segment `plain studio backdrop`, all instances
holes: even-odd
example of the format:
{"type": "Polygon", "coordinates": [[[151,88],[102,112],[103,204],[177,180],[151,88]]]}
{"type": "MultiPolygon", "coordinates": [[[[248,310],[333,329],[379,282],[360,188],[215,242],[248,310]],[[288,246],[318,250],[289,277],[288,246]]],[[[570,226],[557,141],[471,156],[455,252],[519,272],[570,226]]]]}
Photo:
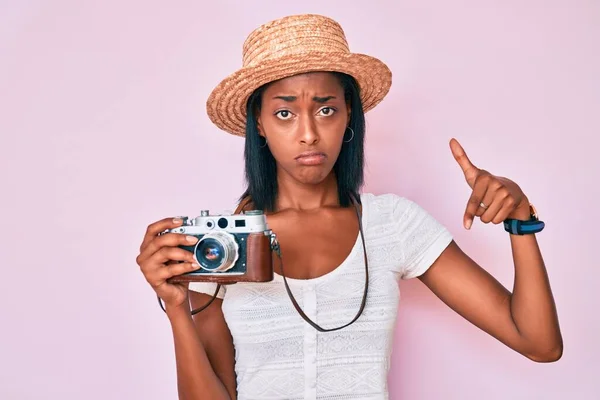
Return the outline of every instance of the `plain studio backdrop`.
{"type": "Polygon", "coordinates": [[[241,46],[249,31],[263,23],[289,14],[316,13],[331,16],[343,25],[352,51],[376,55],[389,65],[395,77],[388,97],[367,116],[366,192],[396,193],[416,201],[448,227],[465,251],[512,291],[513,268],[508,235],[501,227],[476,221],[471,232],[462,227],[463,214],[470,191],[447,145],[456,136],[476,165],[517,182],[536,206],[548,228],[538,236],[550,276],[565,342],[563,359],[553,364],[537,364],[510,350],[452,312],[417,280],[400,283],[402,295],[389,380],[391,399],[600,399],[598,291],[599,167],[597,148],[600,128],[600,2],[589,0],[470,1],[412,0],[382,2],[320,1],[287,2],[271,1],[148,1],[4,0],[0,2],[0,84],[1,264],[0,399],[176,399],[176,376],[170,326],[134,260],[147,224],[164,217],[232,210],[243,188],[243,139],[225,134],[210,123],[204,105],[213,86],[241,65],[241,46]]]}

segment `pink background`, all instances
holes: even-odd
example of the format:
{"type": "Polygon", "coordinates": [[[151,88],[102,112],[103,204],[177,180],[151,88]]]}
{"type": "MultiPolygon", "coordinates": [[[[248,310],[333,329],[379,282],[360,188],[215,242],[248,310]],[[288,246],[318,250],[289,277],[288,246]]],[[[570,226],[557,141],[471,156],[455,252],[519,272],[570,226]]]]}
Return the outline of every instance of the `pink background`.
{"type": "Polygon", "coordinates": [[[600,3],[591,0],[535,1],[409,1],[353,3],[349,1],[264,2],[137,1],[15,0],[0,3],[1,264],[0,399],[176,399],[174,357],[169,325],[134,261],[144,231],[149,222],[171,215],[196,215],[200,209],[231,210],[242,188],[243,140],[218,131],[206,117],[204,102],[216,83],[240,65],[242,42],[250,31],[263,22],[289,14],[312,12],[330,15],[343,25],[353,51],[370,53],[390,64],[395,80],[388,98],[368,116],[366,191],[399,193],[420,203],[451,230],[462,247],[506,286],[512,288],[513,271],[508,236],[501,227],[476,223],[470,232],[460,226],[469,190],[448,148],[449,138],[457,136],[476,165],[516,181],[537,206],[548,228],[539,235],[557,302],[565,343],[564,357],[555,364],[534,364],[470,325],[435,298],[418,280],[401,283],[402,299],[390,378],[391,399],[600,399],[599,364],[598,270],[599,166],[597,151],[600,122],[600,3]]]}

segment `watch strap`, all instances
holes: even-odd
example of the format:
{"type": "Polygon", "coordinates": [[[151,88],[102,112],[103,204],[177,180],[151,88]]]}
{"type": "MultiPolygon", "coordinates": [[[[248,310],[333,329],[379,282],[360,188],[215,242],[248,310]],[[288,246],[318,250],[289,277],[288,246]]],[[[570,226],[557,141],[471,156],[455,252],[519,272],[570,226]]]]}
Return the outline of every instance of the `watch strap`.
{"type": "Polygon", "coordinates": [[[530,218],[532,219],[526,221],[515,219],[506,219],[504,222],[504,229],[511,234],[520,235],[532,234],[537,233],[543,230],[545,226],[545,222],[541,221],[534,217],[530,218]]]}

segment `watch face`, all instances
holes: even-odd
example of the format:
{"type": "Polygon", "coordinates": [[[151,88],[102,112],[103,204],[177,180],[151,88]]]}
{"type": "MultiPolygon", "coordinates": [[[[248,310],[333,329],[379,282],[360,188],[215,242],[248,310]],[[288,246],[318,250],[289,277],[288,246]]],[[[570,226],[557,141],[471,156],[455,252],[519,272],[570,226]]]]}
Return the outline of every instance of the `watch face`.
{"type": "Polygon", "coordinates": [[[534,205],[530,203],[529,205],[530,209],[530,213],[533,218],[538,219],[539,219],[539,217],[537,211],[534,206],[534,205]]]}

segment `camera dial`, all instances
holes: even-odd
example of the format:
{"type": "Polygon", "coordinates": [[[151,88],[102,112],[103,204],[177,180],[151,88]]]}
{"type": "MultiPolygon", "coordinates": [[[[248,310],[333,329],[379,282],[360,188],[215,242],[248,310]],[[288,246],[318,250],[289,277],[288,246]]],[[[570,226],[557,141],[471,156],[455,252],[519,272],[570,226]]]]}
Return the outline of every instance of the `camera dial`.
{"type": "Polygon", "coordinates": [[[249,210],[244,212],[245,215],[262,215],[263,213],[263,211],[261,210],[249,210]]]}

